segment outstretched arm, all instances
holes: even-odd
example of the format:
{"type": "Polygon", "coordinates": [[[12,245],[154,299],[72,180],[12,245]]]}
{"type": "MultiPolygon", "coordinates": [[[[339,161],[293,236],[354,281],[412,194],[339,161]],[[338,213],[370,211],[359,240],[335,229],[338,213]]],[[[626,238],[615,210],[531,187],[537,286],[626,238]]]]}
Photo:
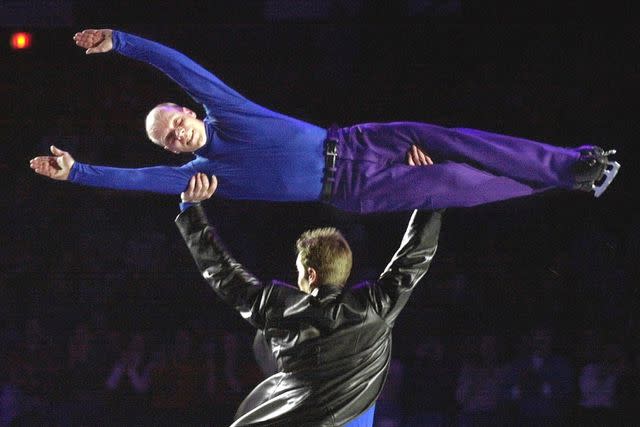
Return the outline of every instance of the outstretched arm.
{"type": "Polygon", "coordinates": [[[219,297],[238,311],[244,318],[257,327],[263,326],[266,306],[272,286],[265,286],[242,266],[231,257],[218,237],[214,227],[209,224],[204,211],[198,202],[211,196],[215,190],[215,179],[210,182],[205,174],[199,174],[190,179],[189,187],[181,194],[182,203],[197,203],[180,214],[175,221],[202,275],[219,297]]]}
{"type": "Polygon", "coordinates": [[[183,54],[175,50],[158,43],[133,35],[119,31],[107,29],[87,29],[74,35],[74,40],[78,46],[87,49],[86,54],[107,52],[113,50],[125,56],[148,63],[159,69],[178,84],[192,96],[196,102],[203,104],[215,117],[231,109],[236,109],[243,104],[250,102],[225,84],[210,72],[183,54]]]}
{"type": "Polygon", "coordinates": [[[182,166],[161,166],[142,168],[120,168],[90,165],[76,162],[69,153],[51,146],[52,156],[40,156],[30,160],[30,167],[38,174],[57,180],[66,180],[82,185],[120,190],[129,190],[146,191],[167,194],[179,194],[187,188],[189,180],[196,172],[189,162],[182,166]]]}
{"type": "Polygon", "coordinates": [[[432,212],[415,210],[412,215],[400,246],[376,283],[370,290],[377,311],[386,319],[388,324],[392,325],[400,312],[407,302],[412,290],[429,269],[437,248],[443,211],[432,212]]]}

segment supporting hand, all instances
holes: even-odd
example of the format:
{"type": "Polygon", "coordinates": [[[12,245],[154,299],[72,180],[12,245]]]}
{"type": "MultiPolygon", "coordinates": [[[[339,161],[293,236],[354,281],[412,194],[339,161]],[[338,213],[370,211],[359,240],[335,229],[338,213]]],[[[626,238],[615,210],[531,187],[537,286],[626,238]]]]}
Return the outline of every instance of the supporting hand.
{"type": "Polygon", "coordinates": [[[218,183],[215,175],[211,175],[211,182],[206,174],[199,173],[191,177],[187,190],[181,193],[181,198],[182,202],[191,203],[196,203],[211,197],[217,188],[218,183]]]}
{"type": "Polygon", "coordinates": [[[411,166],[421,166],[432,165],[433,163],[432,159],[423,151],[415,145],[412,145],[410,150],[407,153],[407,164],[411,166]]]}
{"type": "Polygon", "coordinates": [[[50,149],[53,156],[40,156],[36,157],[30,161],[30,167],[38,174],[57,180],[67,180],[72,167],[75,161],[69,153],[61,150],[52,145],[50,149]]]}
{"type": "Polygon", "coordinates": [[[87,29],[75,34],[73,38],[76,44],[80,47],[86,49],[86,54],[101,53],[107,52],[113,49],[112,33],[111,29],[87,29]]]}

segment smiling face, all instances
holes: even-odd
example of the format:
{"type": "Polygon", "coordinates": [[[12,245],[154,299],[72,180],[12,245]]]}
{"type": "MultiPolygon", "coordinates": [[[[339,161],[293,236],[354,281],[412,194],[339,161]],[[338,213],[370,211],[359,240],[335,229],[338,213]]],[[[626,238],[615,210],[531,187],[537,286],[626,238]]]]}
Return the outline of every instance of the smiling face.
{"type": "Polygon", "coordinates": [[[206,134],[204,122],[198,119],[193,111],[185,107],[166,103],[168,104],[160,104],[150,111],[146,119],[146,129],[149,139],[156,144],[161,146],[174,153],[193,152],[205,145],[206,141],[206,134]]]}

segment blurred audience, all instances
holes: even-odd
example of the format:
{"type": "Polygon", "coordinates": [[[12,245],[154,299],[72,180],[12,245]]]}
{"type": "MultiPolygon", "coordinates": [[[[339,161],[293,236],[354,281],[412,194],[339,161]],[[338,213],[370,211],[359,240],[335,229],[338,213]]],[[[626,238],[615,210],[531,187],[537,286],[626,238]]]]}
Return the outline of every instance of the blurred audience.
{"type": "Polygon", "coordinates": [[[535,426],[564,425],[571,406],[571,402],[574,392],[574,373],[568,359],[554,351],[552,330],[546,326],[537,326],[532,329],[527,345],[528,349],[524,355],[513,361],[508,374],[506,383],[508,396],[514,409],[518,425],[535,426]]]}
{"type": "Polygon", "coordinates": [[[146,337],[142,332],[132,333],[128,344],[110,367],[105,381],[106,395],[106,409],[110,419],[115,425],[128,422],[143,423],[147,415],[146,411],[149,406],[149,390],[152,370],[155,366],[155,361],[150,359],[146,346],[146,337]]]}
{"type": "Polygon", "coordinates": [[[95,424],[100,421],[100,416],[104,414],[104,407],[105,391],[104,382],[106,366],[99,363],[96,351],[94,334],[87,322],[82,321],[76,324],[72,336],[68,339],[66,363],[63,368],[61,384],[63,388],[62,419],[73,425],[86,425],[95,424]]]}
{"type": "Polygon", "coordinates": [[[175,333],[166,354],[162,355],[160,359],[154,367],[151,380],[151,406],[153,414],[154,425],[175,425],[187,420],[196,418],[201,410],[205,397],[204,393],[205,369],[194,350],[193,338],[190,331],[180,327],[175,333]]]}
{"type": "Polygon", "coordinates": [[[429,336],[421,342],[416,342],[413,354],[406,371],[401,402],[404,408],[405,425],[414,427],[425,426],[446,426],[451,422],[455,413],[455,385],[459,368],[456,356],[446,350],[445,344],[441,336],[429,336]]]}
{"type": "Polygon", "coordinates": [[[584,366],[580,372],[578,385],[580,390],[580,395],[578,403],[578,413],[577,418],[582,425],[597,426],[606,425],[610,423],[619,423],[623,421],[618,412],[618,399],[619,381],[627,368],[626,357],[620,345],[610,341],[602,347],[597,358],[584,366]]]}
{"type": "Polygon", "coordinates": [[[481,425],[498,425],[499,421],[504,415],[501,411],[504,406],[504,385],[507,378],[507,368],[503,364],[501,356],[501,349],[498,343],[498,337],[494,335],[483,335],[479,337],[478,351],[472,357],[463,363],[458,379],[456,394],[456,399],[459,405],[460,411],[458,418],[458,425],[462,427],[481,425]]]}

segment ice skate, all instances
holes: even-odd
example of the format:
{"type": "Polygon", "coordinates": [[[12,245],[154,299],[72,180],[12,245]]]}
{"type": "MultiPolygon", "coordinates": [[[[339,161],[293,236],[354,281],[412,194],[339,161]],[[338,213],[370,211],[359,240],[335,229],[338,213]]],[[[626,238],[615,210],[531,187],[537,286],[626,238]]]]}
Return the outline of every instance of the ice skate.
{"type": "MultiPolygon", "coordinates": [[[[614,179],[618,172],[621,166],[619,162],[607,160],[605,162],[605,168],[603,172],[603,179],[599,182],[594,182],[593,186],[594,192],[594,197],[599,197],[608,187],[614,179]]],[[[604,154],[606,155],[610,154],[615,154],[615,150],[610,150],[604,154]]]]}
{"type": "Polygon", "coordinates": [[[601,196],[615,178],[621,166],[618,162],[609,160],[609,156],[613,155],[617,152],[614,149],[606,151],[599,147],[581,147],[581,157],[575,168],[576,189],[584,191],[593,191],[595,197],[601,196]]]}

